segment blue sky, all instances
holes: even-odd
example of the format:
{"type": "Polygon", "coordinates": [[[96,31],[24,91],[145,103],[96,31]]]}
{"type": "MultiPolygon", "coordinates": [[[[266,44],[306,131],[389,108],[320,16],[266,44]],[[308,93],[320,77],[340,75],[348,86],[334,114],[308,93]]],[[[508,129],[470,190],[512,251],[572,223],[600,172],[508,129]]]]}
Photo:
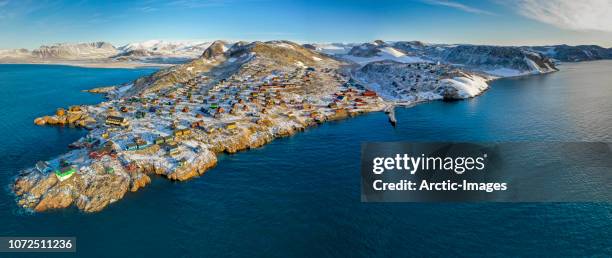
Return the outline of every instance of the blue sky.
{"type": "Polygon", "coordinates": [[[197,1],[190,0],[94,1],[0,0],[0,48],[33,48],[43,44],[70,42],[108,41],[116,45],[153,39],[174,40],[259,40],[286,39],[301,42],[363,42],[377,39],[392,40],[418,40],[437,43],[461,43],[510,45],[559,44],[598,44],[612,48],[612,0],[486,0],[480,1],[458,0],[404,0],[354,1],[240,0],[219,0],[197,1]]]}

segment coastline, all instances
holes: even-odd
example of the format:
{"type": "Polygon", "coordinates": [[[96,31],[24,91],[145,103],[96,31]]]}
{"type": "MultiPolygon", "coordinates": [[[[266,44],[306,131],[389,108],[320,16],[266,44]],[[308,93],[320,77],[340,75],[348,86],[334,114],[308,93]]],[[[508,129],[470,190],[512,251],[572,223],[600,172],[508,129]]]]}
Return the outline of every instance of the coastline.
{"type": "MultiPolygon", "coordinates": [[[[110,204],[124,197],[127,192],[135,192],[152,182],[151,176],[161,176],[173,181],[185,181],[200,176],[217,165],[217,156],[222,153],[232,154],[254,148],[258,148],[278,138],[288,137],[320,124],[316,123],[287,124],[272,127],[262,124],[254,134],[249,130],[242,130],[230,139],[218,137],[211,142],[207,150],[197,156],[193,163],[177,168],[173,171],[169,171],[164,167],[155,162],[136,162],[136,169],[132,171],[115,169],[114,173],[129,175],[124,179],[118,180],[109,185],[101,184],[99,189],[111,192],[111,199],[97,205],[90,205],[64,193],[56,192],[50,196],[46,191],[56,184],[61,183],[52,172],[47,175],[39,174],[32,168],[27,169],[18,174],[13,186],[13,192],[17,197],[19,205],[29,210],[39,212],[67,208],[73,204],[82,211],[89,212],[96,212],[100,211],[110,204]],[[29,206],[32,197],[31,193],[42,199],[33,206],[29,206]],[[33,182],[29,179],[32,175],[36,178],[33,182]]],[[[346,114],[339,116],[325,116],[320,123],[345,119],[362,114],[383,111],[385,106],[380,106],[379,108],[371,111],[346,114]]],[[[122,166],[118,162],[114,162],[116,168],[122,166]]],[[[60,159],[65,154],[53,159],[60,159]]],[[[216,132],[218,136],[224,132],[216,132]]],[[[160,149],[158,145],[152,148],[160,149]]]]}
{"type": "MultiPolygon", "coordinates": [[[[156,162],[145,161],[135,162],[136,169],[132,171],[116,169],[122,167],[118,162],[114,162],[115,174],[125,173],[127,177],[111,184],[118,192],[111,194],[113,199],[99,205],[89,205],[69,195],[60,194],[47,199],[44,192],[54,185],[60,183],[53,174],[49,173],[46,177],[42,175],[36,175],[35,185],[29,180],[22,180],[26,176],[31,176],[34,168],[24,170],[16,179],[13,188],[21,206],[37,212],[65,208],[73,204],[85,212],[98,212],[113,202],[122,198],[128,192],[135,192],[151,183],[151,176],[161,176],[173,181],[185,181],[200,176],[218,164],[217,156],[223,153],[232,154],[254,148],[258,148],[278,138],[288,137],[328,121],[335,121],[347,119],[360,115],[376,112],[384,112],[389,108],[393,109],[397,106],[407,108],[441,99],[426,99],[405,103],[401,103],[379,99],[380,103],[371,108],[354,112],[348,112],[340,114],[325,114],[317,121],[297,123],[278,123],[274,125],[259,124],[254,133],[252,128],[235,132],[230,139],[223,137],[224,132],[213,132],[219,137],[210,137],[205,147],[207,151],[200,153],[192,163],[181,167],[177,167],[174,171],[170,171],[156,162]],[[23,197],[25,193],[36,187],[40,188],[34,190],[37,197],[42,199],[32,207],[29,203],[30,196],[23,197]]],[[[480,97],[488,88],[475,95],[480,97]]],[[[159,150],[161,146],[153,145],[154,149],[159,150]]],[[[89,137],[93,131],[79,140],[89,137]]],[[[53,160],[59,160],[62,155],[53,160]]],[[[104,191],[112,191],[110,188],[104,191]]],[[[107,102],[103,100],[100,104],[107,102]]]]}
{"type": "Polygon", "coordinates": [[[24,62],[0,61],[0,65],[57,65],[78,67],[87,68],[114,68],[131,69],[154,68],[159,68],[159,69],[173,66],[177,64],[148,63],[142,62],[99,62],[77,61],[60,61],[38,62],[24,62]]]}

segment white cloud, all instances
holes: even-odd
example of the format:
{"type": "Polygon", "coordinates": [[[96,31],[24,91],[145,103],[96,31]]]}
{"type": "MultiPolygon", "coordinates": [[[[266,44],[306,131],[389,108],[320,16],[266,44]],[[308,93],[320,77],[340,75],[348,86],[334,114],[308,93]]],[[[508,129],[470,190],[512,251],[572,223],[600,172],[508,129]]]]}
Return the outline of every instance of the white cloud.
{"type": "Polygon", "coordinates": [[[612,32],[612,0],[518,0],[517,8],[520,14],[528,18],[564,29],[583,31],[601,31],[612,32]]]}
{"type": "Polygon", "coordinates": [[[494,15],[494,14],[488,11],[476,8],[457,2],[445,0],[421,0],[425,3],[432,5],[436,5],[448,7],[471,13],[481,14],[494,15]]]}

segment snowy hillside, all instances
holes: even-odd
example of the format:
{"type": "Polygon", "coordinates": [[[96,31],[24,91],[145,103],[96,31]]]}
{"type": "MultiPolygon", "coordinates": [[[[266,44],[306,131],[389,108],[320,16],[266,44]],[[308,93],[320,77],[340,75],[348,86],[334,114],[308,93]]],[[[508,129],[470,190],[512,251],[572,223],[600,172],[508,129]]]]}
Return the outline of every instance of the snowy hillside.
{"type": "Polygon", "coordinates": [[[556,71],[553,61],[547,57],[539,53],[533,52],[517,47],[488,46],[476,45],[461,45],[445,50],[440,58],[441,62],[458,65],[461,65],[468,69],[487,73],[496,76],[503,77],[545,73],[556,71]]]}
{"type": "Polygon", "coordinates": [[[556,45],[552,46],[546,46],[524,47],[529,50],[540,53],[554,59],[565,62],[572,62],[585,61],[607,59],[612,59],[612,48],[604,48],[599,46],[593,45],[581,45],[577,46],[560,45],[556,45]]]}

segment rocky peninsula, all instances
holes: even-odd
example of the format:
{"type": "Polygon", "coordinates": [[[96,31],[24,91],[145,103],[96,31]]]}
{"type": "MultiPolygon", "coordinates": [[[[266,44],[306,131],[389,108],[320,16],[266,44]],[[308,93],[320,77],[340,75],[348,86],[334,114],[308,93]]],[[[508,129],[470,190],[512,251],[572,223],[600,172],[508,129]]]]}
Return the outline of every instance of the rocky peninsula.
{"type": "MultiPolygon", "coordinates": [[[[85,212],[96,212],[119,200],[129,192],[135,192],[149,184],[152,176],[160,176],[172,180],[184,181],[201,175],[216,165],[218,153],[232,153],[259,147],[279,137],[288,136],[325,121],[341,119],[369,112],[388,110],[389,106],[440,99],[462,99],[476,96],[488,88],[487,81],[497,77],[477,70],[430,60],[412,60],[408,63],[391,60],[374,60],[366,64],[352,62],[346,58],[330,55],[289,41],[247,42],[228,43],[216,40],[199,57],[189,62],[163,69],[154,74],[123,85],[99,88],[91,91],[106,94],[108,100],[96,105],[81,105],[57,109],[54,114],[34,119],[34,123],[41,126],[73,126],[87,128],[90,133],[71,145],[72,150],[51,160],[42,161],[20,173],[12,186],[19,206],[38,212],[75,206],[85,212]]],[[[527,68],[542,68],[541,72],[553,71],[554,65],[544,57],[536,55],[540,64],[519,58],[527,63],[527,68]]]]}

